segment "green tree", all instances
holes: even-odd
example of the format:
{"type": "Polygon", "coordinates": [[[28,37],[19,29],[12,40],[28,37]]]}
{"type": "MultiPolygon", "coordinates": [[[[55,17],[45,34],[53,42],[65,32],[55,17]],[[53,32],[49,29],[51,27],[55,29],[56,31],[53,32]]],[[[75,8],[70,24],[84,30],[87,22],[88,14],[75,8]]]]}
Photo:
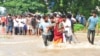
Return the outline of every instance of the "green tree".
{"type": "Polygon", "coordinates": [[[2,3],[0,3],[0,5],[6,7],[8,12],[8,13],[15,14],[21,14],[25,12],[30,12],[35,13],[37,11],[41,12],[45,12],[46,11],[45,6],[43,3],[39,2],[39,0],[6,0],[6,2],[2,3]]]}
{"type": "Polygon", "coordinates": [[[48,12],[48,8],[47,8],[50,4],[52,1],[56,3],[54,5],[51,9],[51,12],[58,11],[62,12],[63,13],[68,13],[66,12],[71,11],[73,13],[78,14],[76,13],[81,13],[85,15],[87,18],[90,14],[91,10],[95,9],[96,6],[100,6],[100,0],[47,0],[48,4],[48,6],[45,1],[46,0],[0,0],[0,5],[6,7],[8,11],[8,13],[17,14],[21,14],[25,12],[30,12],[35,13],[37,11],[43,13],[44,13],[48,12]]]}

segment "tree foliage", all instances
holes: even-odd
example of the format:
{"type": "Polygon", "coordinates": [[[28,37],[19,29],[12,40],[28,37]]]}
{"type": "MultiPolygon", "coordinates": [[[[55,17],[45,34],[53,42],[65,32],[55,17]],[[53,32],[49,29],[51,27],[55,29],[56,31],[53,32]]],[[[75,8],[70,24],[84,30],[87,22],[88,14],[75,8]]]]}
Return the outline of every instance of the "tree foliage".
{"type": "Polygon", "coordinates": [[[20,14],[26,12],[30,12],[35,13],[37,11],[43,13],[44,13],[48,12],[48,8],[46,7],[51,7],[49,9],[52,11],[50,12],[59,11],[63,13],[68,13],[66,12],[70,11],[75,14],[80,13],[85,14],[83,15],[89,16],[92,9],[95,9],[96,6],[100,6],[100,0],[0,0],[0,5],[6,7],[8,9],[8,13],[16,14],[20,14]],[[47,1],[48,4],[47,5],[45,1],[47,1]]]}
{"type": "Polygon", "coordinates": [[[39,0],[6,0],[5,2],[1,3],[0,4],[2,6],[6,7],[8,12],[8,13],[15,14],[21,14],[25,12],[30,12],[35,13],[37,11],[41,12],[45,12],[46,11],[45,6],[42,2],[39,2],[39,0]]]}

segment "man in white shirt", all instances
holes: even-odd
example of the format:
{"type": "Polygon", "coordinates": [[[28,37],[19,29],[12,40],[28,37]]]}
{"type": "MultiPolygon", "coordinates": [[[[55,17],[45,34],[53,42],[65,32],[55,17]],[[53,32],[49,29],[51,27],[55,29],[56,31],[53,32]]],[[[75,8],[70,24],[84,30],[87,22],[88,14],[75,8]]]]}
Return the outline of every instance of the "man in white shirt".
{"type": "Polygon", "coordinates": [[[66,16],[64,15],[61,17],[63,18],[63,22],[62,23],[64,27],[63,40],[65,44],[67,41],[68,40],[70,44],[72,40],[72,34],[71,23],[70,19],[66,18],[66,16]]]}
{"type": "Polygon", "coordinates": [[[22,19],[23,21],[24,26],[23,29],[23,34],[26,35],[27,33],[27,20],[25,16],[24,15],[22,19]]]}
{"type": "Polygon", "coordinates": [[[23,34],[24,22],[21,16],[18,18],[19,30],[19,34],[22,35],[23,34]]]}
{"type": "Polygon", "coordinates": [[[19,31],[19,30],[18,26],[19,28],[18,24],[18,18],[15,16],[13,16],[13,20],[14,26],[14,34],[17,35],[18,35],[19,31]]]}

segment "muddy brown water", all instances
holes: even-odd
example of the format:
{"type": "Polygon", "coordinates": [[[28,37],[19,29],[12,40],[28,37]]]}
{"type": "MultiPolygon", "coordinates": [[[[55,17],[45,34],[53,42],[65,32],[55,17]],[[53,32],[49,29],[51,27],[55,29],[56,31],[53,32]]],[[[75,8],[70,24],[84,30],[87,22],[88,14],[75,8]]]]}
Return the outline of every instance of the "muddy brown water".
{"type": "MultiPolygon", "coordinates": [[[[50,49],[46,48],[43,46],[43,42],[41,37],[33,36],[12,36],[9,38],[4,37],[6,38],[0,38],[0,56],[100,56],[100,48],[83,48],[85,47],[81,48],[73,48],[59,49],[50,49]]],[[[76,35],[78,39],[82,44],[83,42],[83,47],[85,45],[84,42],[87,43],[88,43],[86,36],[86,34],[81,34],[77,33],[76,35]]],[[[96,35],[95,42],[98,42],[97,46],[98,44],[98,47],[100,42],[100,37],[99,39],[100,36],[97,36],[96,35]]]]}

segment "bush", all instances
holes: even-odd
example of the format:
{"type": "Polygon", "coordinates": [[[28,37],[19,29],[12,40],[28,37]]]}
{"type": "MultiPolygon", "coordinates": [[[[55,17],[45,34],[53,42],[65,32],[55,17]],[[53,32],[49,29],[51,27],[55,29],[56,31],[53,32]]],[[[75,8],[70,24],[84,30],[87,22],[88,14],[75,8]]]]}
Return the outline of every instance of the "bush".
{"type": "Polygon", "coordinates": [[[100,24],[98,24],[98,28],[100,29],[100,24]]]}
{"type": "Polygon", "coordinates": [[[74,31],[77,32],[75,31],[80,31],[84,29],[84,26],[81,24],[74,24],[74,31]]]}

